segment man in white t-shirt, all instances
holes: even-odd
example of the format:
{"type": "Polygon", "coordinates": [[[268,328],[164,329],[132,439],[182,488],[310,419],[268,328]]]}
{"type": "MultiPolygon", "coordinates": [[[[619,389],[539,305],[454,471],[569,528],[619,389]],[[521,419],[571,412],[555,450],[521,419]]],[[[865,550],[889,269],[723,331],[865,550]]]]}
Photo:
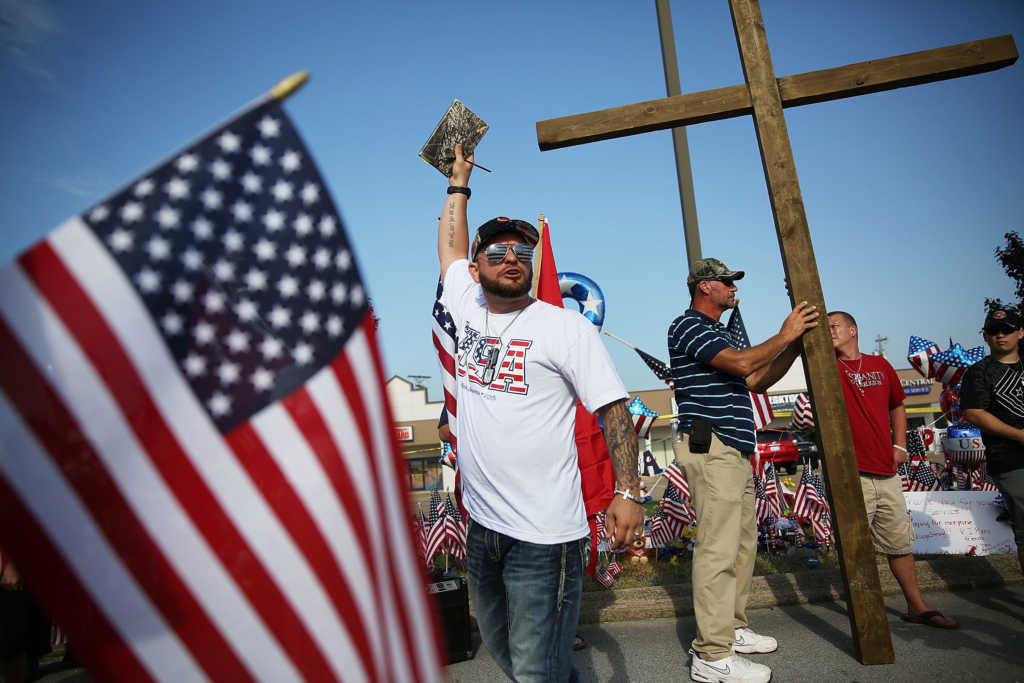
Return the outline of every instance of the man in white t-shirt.
{"type": "Polygon", "coordinates": [[[471,516],[466,550],[470,592],[483,642],[506,674],[515,681],[579,681],[571,660],[584,569],[590,553],[589,531],[581,490],[574,431],[577,398],[600,417],[615,473],[616,495],[605,513],[614,548],[623,547],[642,533],[643,521],[635,434],[627,408],[628,395],[594,326],[581,315],[531,298],[532,255],[539,234],[530,223],[506,218],[493,218],[478,229],[466,260],[469,243],[466,211],[472,166],[456,145],[456,158],[439,227],[438,244],[444,303],[453,318],[458,333],[456,438],[464,504],[471,516]]]}

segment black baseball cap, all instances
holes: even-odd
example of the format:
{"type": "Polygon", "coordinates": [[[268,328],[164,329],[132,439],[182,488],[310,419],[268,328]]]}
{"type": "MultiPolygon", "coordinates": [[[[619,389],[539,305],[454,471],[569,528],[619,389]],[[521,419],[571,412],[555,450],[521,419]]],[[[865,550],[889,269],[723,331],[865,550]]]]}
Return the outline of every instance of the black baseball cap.
{"type": "Polygon", "coordinates": [[[983,328],[986,333],[991,333],[1003,329],[1008,329],[1012,331],[1018,330],[1022,328],[1021,321],[1016,312],[1010,309],[992,309],[986,316],[983,328]]]}
{"type": "Polygon", "coordinates": [[[496,217],[483,224],[478,228],[470,250],[471,259],[475,259],[480,248],[488,243],[494,237],[500,234],[510,232],[519,234],[528,244],[535,246],[539,240],[539,234],[536,228],[526,221],[504,217],[496,217]]]}

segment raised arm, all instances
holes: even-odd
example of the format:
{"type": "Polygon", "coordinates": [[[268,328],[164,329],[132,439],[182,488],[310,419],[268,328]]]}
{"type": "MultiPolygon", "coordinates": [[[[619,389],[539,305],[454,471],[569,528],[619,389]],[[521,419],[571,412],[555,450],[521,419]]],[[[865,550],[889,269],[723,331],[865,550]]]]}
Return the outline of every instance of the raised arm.
{"type": "MultiPolygon", "coordinates": [[[[768,368],[780,353],[801,336],[805,331],[818,325],[817,319],[819,315],[815,307],[804,301],[795,307],[785,320],[779,333],[758,345],[741,351],[729,348],[721,350],[709,363],[717,369],[737,377],[747,378],[754,375],[753,384],[758,387],[763,383],[756,374],[768,368]]],[[[797,356],[788,354],[782,362],[788,361],[783,373],[797,356]]],[[[748,379],[748,386],[753,383],[748,379]]]]}
{"type": "MultiPolygon", "coordinates": [[[[596,410],[601,419],[606,444],[610,454],[615,476],[615,489],[628,491],[631,496],[640,497],[640,480],[637,466],[638,450],[636,436],[632,421],[626,406],[626,398],[608,404],[596,410]]],[[[607,528],[612,540],[611,549],[625,548],[643,531],[644,509],[641,504],[626,499],[616,494],[608,507],[606,513],[607,528]]]]}
{"type": "MultiPolygon", "coordinates": [[[[450,264],[461,258],[466,258],[469,246],[467,212],[468,194],[452,193],[447,195],[439,223],[438,240],[438,254],[442,281],[450,264]]],[[[469,156],[468,160],[463,157],[461,144],[456,144],[455,149],[455,160],[448,186],[468,187],[472,166],[468,161],[472,161],[473,155],[469,156]]]]}

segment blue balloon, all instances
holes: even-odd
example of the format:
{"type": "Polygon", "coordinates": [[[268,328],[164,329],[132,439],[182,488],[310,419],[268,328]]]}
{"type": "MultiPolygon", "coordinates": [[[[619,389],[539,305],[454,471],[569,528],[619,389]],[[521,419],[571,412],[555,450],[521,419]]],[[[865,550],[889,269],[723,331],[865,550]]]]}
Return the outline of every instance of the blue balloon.
{"type": "Polygon", "coordinates": [[[560,272],[558,278],[563,302],[567,299],[572,300],[577,306],[579,311],[600,330],[603,324],[605,309],[604,299],[602,291],[594,281],[583,275],[571,272],[560,272]]]}

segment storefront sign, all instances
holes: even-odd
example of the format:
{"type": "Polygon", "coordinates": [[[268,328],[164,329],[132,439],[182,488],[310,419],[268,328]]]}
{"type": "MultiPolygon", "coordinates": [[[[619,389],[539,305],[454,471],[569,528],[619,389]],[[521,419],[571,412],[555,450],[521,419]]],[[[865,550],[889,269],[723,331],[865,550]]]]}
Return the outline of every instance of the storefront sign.
{"type": "Polygon", "coordinates": [[[1016,553],[1012,530],[1007,522],[995,520],[1002,507],[995,502],[998,492],[992,491],[933,491],[929,492],[905,492],[904,494],[913,522],[916,537],[913,548],[915,554],[972,554],[979,555],[1016,553]]]}
{"type": "Polygon", "coordinates": [[[396,437],[399,441],[413,441],[413,429],[411,425],[407,425],[405,426],[395,426],[394,429],[396,437]]]}

